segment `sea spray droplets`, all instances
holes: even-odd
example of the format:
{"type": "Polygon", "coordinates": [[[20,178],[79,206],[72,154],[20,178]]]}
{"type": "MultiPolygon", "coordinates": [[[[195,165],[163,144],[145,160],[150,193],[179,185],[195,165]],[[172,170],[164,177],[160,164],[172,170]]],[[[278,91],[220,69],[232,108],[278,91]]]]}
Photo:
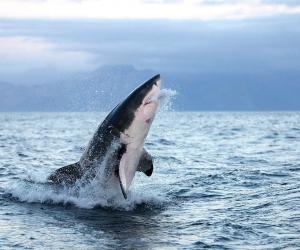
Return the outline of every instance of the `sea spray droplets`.
{"type": "Polygon", "coordinates": [[[160,103],[160,106],[159,111],[161,112],[168,111],[172,111],[172,107],[173,101],[177,95],[178,94],[177,91],[170,89],[162,89],[159,94],[158,99],[160,103]]]}

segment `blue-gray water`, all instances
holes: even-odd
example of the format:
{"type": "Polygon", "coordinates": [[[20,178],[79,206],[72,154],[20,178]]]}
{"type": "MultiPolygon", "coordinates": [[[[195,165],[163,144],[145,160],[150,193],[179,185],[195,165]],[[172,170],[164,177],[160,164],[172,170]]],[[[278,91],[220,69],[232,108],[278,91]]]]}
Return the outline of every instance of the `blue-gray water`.
{"type": "Polygon", "coordinates": [[[126,248],[135,249],[198,249],[209,247],[216,249],[265,249],[300,248],[300,113],[159,113],[147,139],[146,147],[155,159],[154,173],[150,178],[138,173],[127,202],[120,196],[120,200],[109,200],[109,194],[103,194],[96,184],[78,192],[58,189],[44,182],[51,171],[78,160],[84,147],[105,115],[101,113],[0,113],[0,248],[49,249],[69,248],[82,249],[126,248]]]}

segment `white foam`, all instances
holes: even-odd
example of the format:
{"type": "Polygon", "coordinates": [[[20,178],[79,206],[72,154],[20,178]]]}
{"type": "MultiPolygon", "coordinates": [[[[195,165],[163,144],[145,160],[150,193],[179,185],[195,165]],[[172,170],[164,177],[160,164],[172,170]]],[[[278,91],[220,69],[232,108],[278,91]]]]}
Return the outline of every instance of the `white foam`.
{"type": "Polygon", "coordinates": [[[97,207],[103,207],[121,210],[133,210],[140,204],[161,205],[166,199],[154,190],[147,190],[141,185],[136,189],[132,186],[130,191],[129,191],[127,199],[125,200],[120,190],[119,183],[115,183],[113,179],[104,184],[98,173],[89,183],[85,184],[79,181],[75,186],[70,188],[64,187],[59,187],[48,182],[41,183],[42,177],[35,173],[32,177],[30,175],[23,180],[19,180],[9,185],[9,187],[5,188],[6,193],[10,194],[15,198],[22,202],[54,204],[62,204],[64,205],[71,204],[79,208],[90,209],[97,207]]]}

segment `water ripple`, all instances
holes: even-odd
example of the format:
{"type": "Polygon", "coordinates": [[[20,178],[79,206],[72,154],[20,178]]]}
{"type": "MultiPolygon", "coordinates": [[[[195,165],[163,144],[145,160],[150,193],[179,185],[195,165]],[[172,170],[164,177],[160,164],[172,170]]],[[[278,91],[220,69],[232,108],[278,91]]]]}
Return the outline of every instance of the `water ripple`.
{"type": "Polygon", "coordinates": [[[47,176],[55,169],[78,160],[93,132],[105,114],[101,113],[0,113],[0,245],[4,248],[25,248],[66,249],[70,248],[87,249],[103,248],[164,249],[298,249],[300,245],[299,237],[300,233],[300,139],[300,113],[165,113],[156,119],[146,143],[146,148],[154,157],[154,174],[149,178],[138,172],[128,200],[110,201],[103,199],[100,187],[94,186],[94,190],[88,190],[81,196],[66,190],[59,190],[46,182],[47,176]]]}

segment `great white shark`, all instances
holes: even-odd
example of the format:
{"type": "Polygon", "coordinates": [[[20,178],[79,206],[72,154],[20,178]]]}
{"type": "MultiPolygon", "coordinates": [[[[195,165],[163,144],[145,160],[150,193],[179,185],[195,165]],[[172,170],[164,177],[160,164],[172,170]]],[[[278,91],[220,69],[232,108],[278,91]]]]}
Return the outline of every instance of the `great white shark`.
{"type": "Polygon", "coordinates": [[[79,180],[83,180],[87,181],[95,177],[98,168],[103,167],[102,176],[107,182],[114,178],[119,183],[121,191],[126,200],[129,188],[135,175],[136,171],[144,172],[147,176],[151,176],[153,171],[153,161],[152,156],[148,153],[144,147],[144,143],[156,113],[159,103],[159,96],[161,84],[160,81],[160,75],[156,75],[138,87],[113,109],[99,126],[90,141],[79,161],[56,170],[48,179],[54,183],[72,186],[79,180]],[[104,162],[106,164],[99,164],[104,162]]]}

